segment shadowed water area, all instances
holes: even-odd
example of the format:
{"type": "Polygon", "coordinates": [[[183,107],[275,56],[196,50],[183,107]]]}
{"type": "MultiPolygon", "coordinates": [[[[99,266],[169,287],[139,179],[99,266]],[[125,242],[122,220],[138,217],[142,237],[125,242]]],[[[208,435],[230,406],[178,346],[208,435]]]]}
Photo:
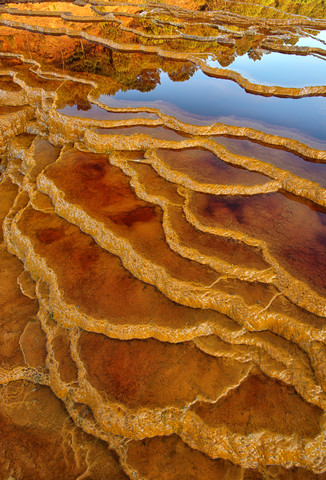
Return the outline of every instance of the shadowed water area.
{"type": "Polygon", "coordinates": [[[0,479],[81,480],[299,480],[326,479],[325,417],[326,401],[326,259],[326,104],[326,13],[324,1],[169,0],[165,3],[98,0],[29,2],[0,2],[0,431],[0,479]]]}

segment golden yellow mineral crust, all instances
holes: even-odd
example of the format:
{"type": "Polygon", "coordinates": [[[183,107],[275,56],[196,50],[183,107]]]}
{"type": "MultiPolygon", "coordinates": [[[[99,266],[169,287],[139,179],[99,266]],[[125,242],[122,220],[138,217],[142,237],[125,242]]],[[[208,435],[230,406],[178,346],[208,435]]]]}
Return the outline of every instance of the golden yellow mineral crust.
{"type": "Polygon", "coordinates": [[[326,480],[326,217],[325,84],[320,73],[325,71],[325,7],[322,0],[303,2],[208,0],[168,0],[164,3],[98,0],[69,2],[17,1],[0,3],[0,345],[0,480],[93,480],[326,480]],[[286,80],[278,62],[288,61],[286,80]],[[252,67],[243,67],[245,57],[252,67]]]}

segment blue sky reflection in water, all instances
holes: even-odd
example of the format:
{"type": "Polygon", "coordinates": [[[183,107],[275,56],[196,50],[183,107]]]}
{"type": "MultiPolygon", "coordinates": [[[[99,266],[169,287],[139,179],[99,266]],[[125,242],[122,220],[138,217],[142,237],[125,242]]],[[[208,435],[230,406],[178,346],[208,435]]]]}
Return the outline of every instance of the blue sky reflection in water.
{"type": "Polygon", "coordinates": [[[316,35],[312,37],[308,36],[309,37],[302,37],[297,41],[296,46],[305,46],[321,48],[325,49],[326,35],[326,31],[321,31],[316,35]]]}
{"type": "Polygon", "coordinates": [[[229,80],[208,77],[198,69],[191,78],[184,82],[173,82],[166,73],[161,72],[160,83],[150,92],[141,92],[136,90],[120,91],[112,96],[103,95],[99,97],[100,102],[112,107],[157,107],[167,114],[174,115],[182,120],[196,123],[196,116],[199,123],[209,124],[213,121],[259,129],[267,132],[301,140],[317,148],[321,148],[325,145],[326,117],[326,97],[285,98],[271,97],[249,94],[236,83],[229,80]]]}
{"type": "Polygon", "coordinates": [[[285,87],[294,87],[317,86],[324,85],[326,77],[326,60],[312,55],[303,56],[286,54],[275,52],[264,52],[260,60],[254,60],[247,55],[237,56],[231,64],[226,67],[222,67],[218,61],[210,60],[207,61],[208,65],[215,68],[220,68],[233,70],[241,74],[248,80],[256,84],[275,85],[285,87]]]}

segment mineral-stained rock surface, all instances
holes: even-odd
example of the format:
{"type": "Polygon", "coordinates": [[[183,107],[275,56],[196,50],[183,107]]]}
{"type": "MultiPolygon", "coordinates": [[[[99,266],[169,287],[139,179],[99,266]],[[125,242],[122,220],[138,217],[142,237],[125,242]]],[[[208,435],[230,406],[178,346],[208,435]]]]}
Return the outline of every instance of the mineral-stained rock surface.
{"type": "Polygon", "coordinates": [[[326,479],[326,251],[326,162],[325,7],[323,1],[267,2],[204,0],[168,0],[164,3],[98,0],[67,2],[14,0],[0,5],[0,480],[60,479],[65,480],[299,480],[326,479]]]}

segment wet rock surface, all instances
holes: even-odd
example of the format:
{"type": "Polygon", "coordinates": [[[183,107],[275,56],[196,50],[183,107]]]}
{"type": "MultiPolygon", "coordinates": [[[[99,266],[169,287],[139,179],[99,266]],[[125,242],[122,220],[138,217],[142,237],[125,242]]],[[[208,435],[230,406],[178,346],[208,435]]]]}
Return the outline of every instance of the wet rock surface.
{"type": "Polygon", "coordinates": [[[326,301],[325,81],[325,8],[322,2],[267,2],[201,1],[133,2],[25,2],[0,2],[0,415],[1,432],[0,477],[5,480],[32,479],[243,480],[309,480],[326,478],[326,345],[325,325],[326,301]]]}

